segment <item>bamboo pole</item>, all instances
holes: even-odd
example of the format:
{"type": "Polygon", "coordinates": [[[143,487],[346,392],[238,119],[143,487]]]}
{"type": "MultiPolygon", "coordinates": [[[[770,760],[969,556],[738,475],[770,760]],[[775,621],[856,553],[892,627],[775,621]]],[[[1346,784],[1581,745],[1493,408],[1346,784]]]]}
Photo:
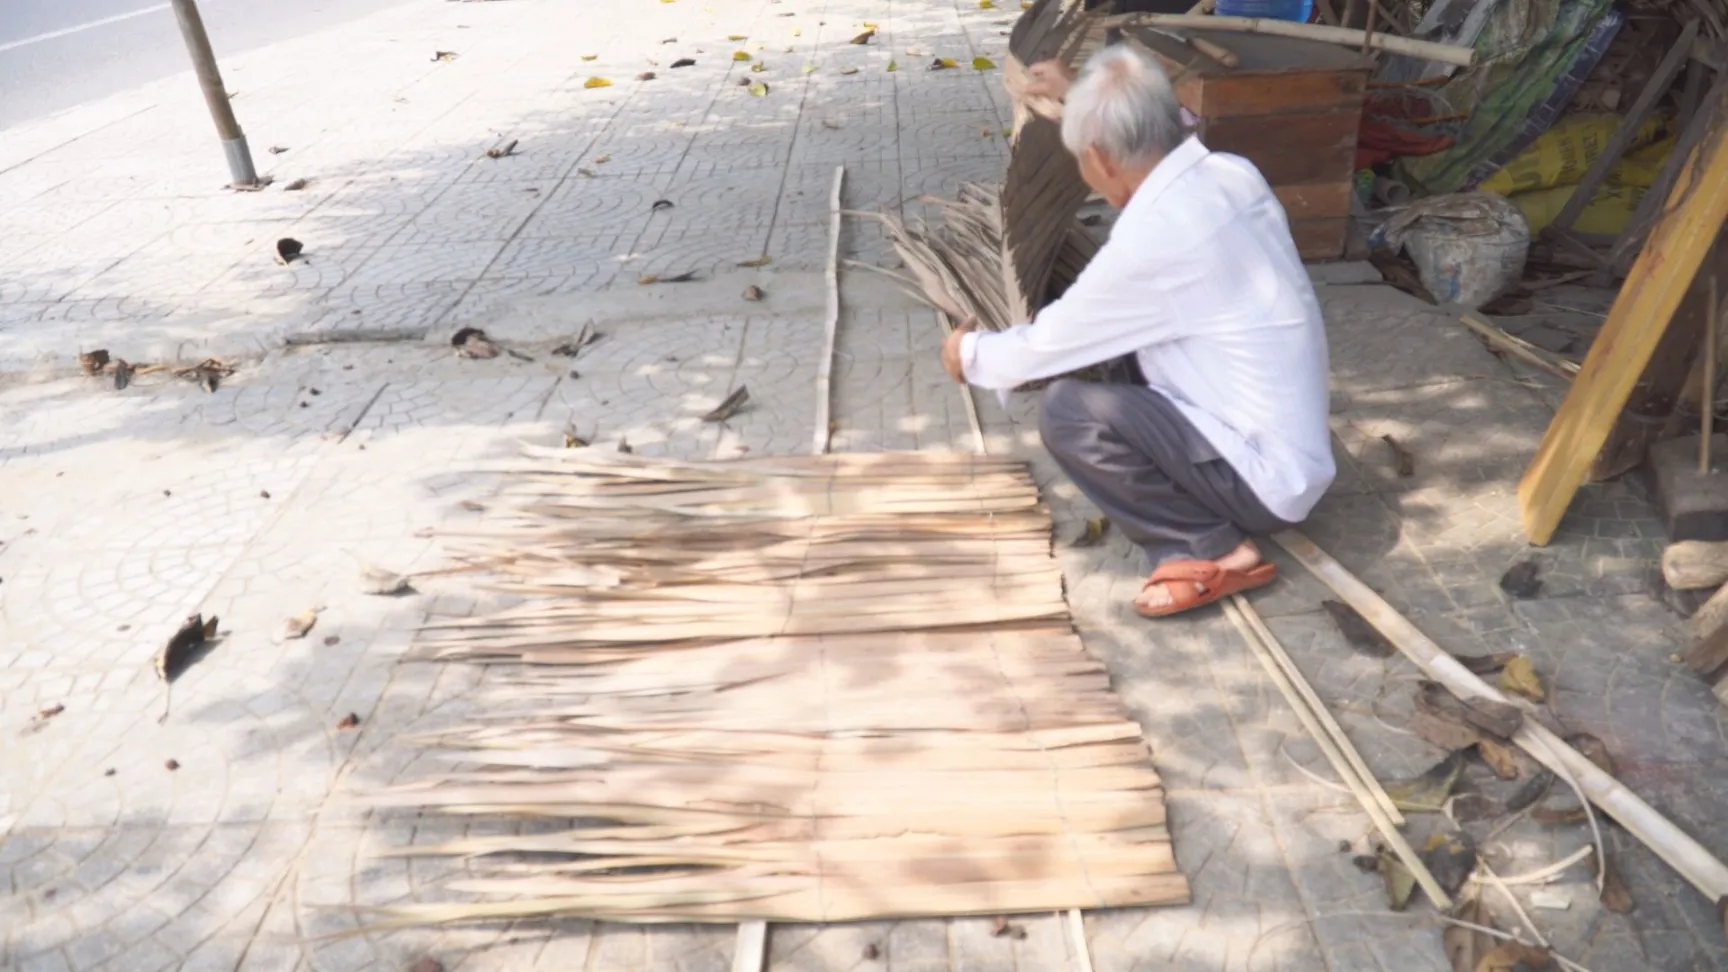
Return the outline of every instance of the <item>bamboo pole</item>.
{"type": "Polygon", "coordinates": [[[1436,907],[1445,910],[1452,908],[1453,902],[1393,822],[1333,737],[1327,732],[1292,679],[1274,659],[1268,642],[1247,620],[1241,605],[1246,602],[1239,597],[1223,604],[1225,614],[1243,637],[1273,681],[1284,695],[1302,723],[1381,834],[1436,907]]]}
{"type": "Polygon", "coordinates": [[[1243,18],[1178,14],[1126,14],[1105,19],[1106,27],[1142,25],[1180,29],[1250,33],[1314,41],[1350,47],[1368,46],[1374,49],[1467,67],[1474,62],[1474,50],[1468,47],[1415,40],[1382,32],[1371,37],[1364,31],[1341,27],[1297,23],[1260,18],[1243,18]]]}
{"type": "Polygon", "coordinates": [[[1485,321],[1471,313],[1466,312],[1457,316],[1460,322],[1497,348],[1557,377],[1571,382],[1581,368],[1577,363],[1551,354],[1485,321]]]}
{"type": "Polygon", "coordinates": [[[830,200],[830,237],[825,275],[828,288],[824,346],[822,356],[818,364],[816,425],[813,434],[813,452],[817,454],[827,453],[831,439],[832,375],[839,316],[838,260],[841,213],[840,205],[845,169],[843,165],[836,168],[830,200]]]}
{"type": "MultiPolygon", "coordinates": [[[[1527,753],[1561,777],[1575,779],[1582,793],[1639,839],[1709,899],[1716,903],[1728,898],[1728,867],[1638,796],[1535,720],[1527,718],[1511,739],[1527,753]]],[[[1289,530],[1273,535],[1275,540],[1376,628],[1429,677],[1462,699],[1482,698],[1505,703],[1504,696],[1465,667],[1414,626],[1380,596],[1300,532],[1289,530]]]]}
{"type": "Polygon", "coordinates": [[[762,972],[766,965],[766,945],[767,923],[761,920],[744,921],[738,925],[737,940],[730,972],[762,972]]]}

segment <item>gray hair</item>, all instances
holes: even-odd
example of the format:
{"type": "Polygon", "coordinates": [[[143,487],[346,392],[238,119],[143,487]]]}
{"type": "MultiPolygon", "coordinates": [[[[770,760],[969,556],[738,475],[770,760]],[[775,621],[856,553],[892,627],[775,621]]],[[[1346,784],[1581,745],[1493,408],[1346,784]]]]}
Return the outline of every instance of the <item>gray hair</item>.
{"type": "Polygon", "coordinates": [[[1088,147],[1094,147],[1120,165],[1135,165],[1150,162],[1177,148],[1186,137],[1180,106],[1166,73],[1151,55],[1126,42],[1110,45],[1091,58],[1069,90],[1062,113],[1061,134],[1065,147],[1077,157],[1088,147]]]}

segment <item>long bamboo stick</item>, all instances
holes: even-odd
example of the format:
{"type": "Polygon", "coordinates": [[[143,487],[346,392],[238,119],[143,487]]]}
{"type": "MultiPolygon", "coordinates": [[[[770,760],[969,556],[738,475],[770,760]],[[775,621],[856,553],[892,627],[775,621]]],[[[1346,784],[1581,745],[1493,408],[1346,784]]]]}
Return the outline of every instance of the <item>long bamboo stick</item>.
{"type": "Polygon", "coordinates": [[[1361,47],[1365,44],[1372,48],[1467,67],[1473,63],[1474,49],[1462,46],[1415,40],[1382,32],[1371,37],[1361,30],[1267,19],[1173,14],[1140,13],[1121,15],[1105,19],[1106,27],[1142,25],[1181,29],[1251,33],[1316,41],[1350,47],[1361,47]]]}
{"type": "MultiPolygon", "coordinates": [[[[1452,908],[1452,901],[1380,804],[1386,794],[1372,792],[1355,765],[1345,753],[1343,747],[1320,722],[1317,710],[1313,708],[1292,677],[1275,660],[1270,645],[1274,643],[1268,628],[1263,633],[1249,622],[1242,608],[1245,599],[1237,598],[1222,605],[1226,615],[1242,636],[1285,697],[1304,726],[1390,846],[1437,908],[1444,910],[1452,908]]],[[[1373,780],[1372,774],[1366,774],[1366,780],[1373,780]]],[[[1373,790],[1380,790],[1376,781],[1373,790]]]]}
{"type": "Polygon", "coordinates": [[[843,165],[836,168],[830,199],[830,237],[825,274],[828,288],[825,327],[824,349],[818,363],[816,426],[813,433],[813,453],[827,454],[831,437],[831,389],[834,353],[836,345],[839,315],[838,260],[841,213],[840,204],[845,172],[843,165]]]}
{"type": "MultiPolygon", "coordinates": [[[[1572,777],[1589,800],[1606,812],[1715,903],[1728,898],[1728,866],[1638,796],[1537,721],[1527,718],[1512,738],[1514,743],[1558,775],[1572,777]]],[[[1505,696],[1466,668],[1413,625],[1380,596],[1300,532],[1289,529],[1274,535],[1275,540],[1374,626],[1429,677],[1462,699],[1482,698],[1505,703],[1505,696]]]]}

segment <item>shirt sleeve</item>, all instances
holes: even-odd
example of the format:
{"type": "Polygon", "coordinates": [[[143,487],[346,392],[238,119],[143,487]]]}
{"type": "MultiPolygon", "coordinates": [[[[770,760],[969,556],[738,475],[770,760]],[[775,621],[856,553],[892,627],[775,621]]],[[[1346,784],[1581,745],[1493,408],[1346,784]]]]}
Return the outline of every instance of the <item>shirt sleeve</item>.
{"type": "Polygon", "coordinates": [[[1175,296],[1202,279],[1197,260],[1160,246],[1154,254],[1138,247],[1133,234],[1121,234],[1104,246],[1063,296],[1042,310],[1033,323],[1018,325],[1004,332],[969,334],[961,343],[961,362],[968,382],[978,387],[1001,390],[1097,364],[1150,346],[1188,336],[1175,296]]]}

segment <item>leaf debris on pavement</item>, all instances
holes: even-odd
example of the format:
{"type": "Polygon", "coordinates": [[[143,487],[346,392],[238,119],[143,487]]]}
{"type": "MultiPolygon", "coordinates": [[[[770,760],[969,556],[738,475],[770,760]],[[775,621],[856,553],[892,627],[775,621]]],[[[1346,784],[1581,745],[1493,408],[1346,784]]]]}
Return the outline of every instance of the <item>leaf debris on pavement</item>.
{"type": "Polygon", "coordinates": [[[667,209],[674,208],[674,203],[667,199],[662,198],[654,201],[651,205],[651,212],[658,212],[667,209]]]}
{"type": "Polygon", "coordinates": [[[65,708],[64,703],[56,703],[37,711],[30,721],[21,731],[21,735],[33,734],[41,731],[52,718],[64,712],[65,708]]]}
{"type": "Polygon", "coordinates": [[[973,58],[971,64],[974,69],[979,71],[994,70],[997,66],[991,59],[983,56],[978,56],[973,58]]]}
{"type": "Polygon", "coordinates": [[[586,89],[595,89],[609,87],[613,84],[606,78],[595,76],[587,79],[582,86],[586,89]]]}
{"type": "Polygon", "coordinates": [[[273,635],[273,642],[279,644],[289,640],[297,640],[305,637],[315,627],[320,608],[310,608],[280,622],[273,635]]]}
{"type": "Polygon", "coordinates": [[[289,151],[288,147],[273,145],[266,150],[271,154],[276,155],[285,153],[289,151]]]}
{"type": "Polygon", "coordinates": [[[171,712],[172,687],[175,681],[198,660],[217,637],[219,620],[214,614],[206,620],[199,612],[188,616],[155,657],[154,668],[156,675],[165,685],[164,709],[158,720],[159,724],[166,722],[171,712]]]}
{"type": "Polygon", "coordinates": [[[299,241],[289,237],[279,238],[275,245],[275,259],[281,265],[286,266],[298,259],[304,259],[304,245],[299,241]]]}
{"type": "Polygon", "coordinates": [[[1417,812],[1440,812],[1465,768],[1465,750],[1457,750],[1419,776],[1411,780],[1390,782],[1383,787],[1395,806],[1402,811],[1417,812]]]}
{"type": "Polygon", "coordinates": [[[306,189],[309,184],[309,180],[304,178],[298,178],[284,185],[284,191],[300,191],[306,189]]]}
{"type": "Polygon", "coordinates": [[[1499,687],[1504,691],[1515,693],[1536,702],[1544,702],[1546,695],[1542,681],[1529,659],[1523,656],[1518,656],[1508,662],[1502,671],[1499,680],[1499,687]]]}
{"type": "Polygon", "coordinates": [[[749,84],[747,90],[750,95],[756,97],[762,97],[767,95],[770,91],[769,85],[764,82],[759,81],[749,84]]]}
{"type": "Polygon", "coordinates": [[[765,254],[751,259],[738,262],[737,266],[741,268],[760,268],[769,265],[772,261],[768,255],[765,254]]]}
{"type": "Polygon", "coordinates": [[[657,76],[654,71],[645,71],[640,73],[636,77],[636,81],[647,81],[654,80],[657,76]]]}
{"type": "Polygon", "coordinates": [[[932,71],[951,69],[957,68],[958,64],[954,59],[948,58],[937,57],[932,62],[928,69],[932,71]]]}
{"type": "Polygon", "coordinates": [[[684,57],[678,59],[671,63],[670,68],[674,69],[693,66],[697,63],[693,58],[684,57]]]}
{"type": "Polygon", "coordinates": [[[718,422],[727,420],[737,414],[749,400],[749,394],[747,386],[741,386],[726,397],[717,407],[702,416],[701,420],[705,422],[718,422]]]}
{"type": "Polygon", "coordinates": [[[691,270],[676,275],[663,277],[655,274],[646,274],[638,277],[638,285],[649,285],[659,283],[674,283],[691,282],[697,279],[697,271],[691,270]]]}
{"type": "Polygon", "coordinates": [[[1514,598],[1523,600],[1532,599],[1538,596],[1543,586],[1540,576],[1541,564],[1535,560],[1526,560],[1514,565],[1506,571],[1498,583],[1501,589],[1514,598]]]}
{"type": "Polygon", "coordinates": [[[1109,530],[1111,523],[1106,515],[1086,519],[1080,534],[1070,543],[1070,547],[1077,548],[1090,548],[1099,546],[1104,540],[1109,530]]]}
{"type": "Polygon", "coordinates": [[[339,721],[336,725],[337,730],[352,730],[359,727],[361,721],[356,713],[350,712],[339,721]]]}
{"type": "Polygon", "coordinates": [[[477,359],[489,359],[498,357],[500,349],[488,337],[483,330],[471,327],[463,327],[452,336],[451,343],[461,357],[477,359]]]}
{"type": "Polygon", "coordinates": [[[500,159],[513,155],[520,140],[512,139],[506,144],[489,149],[486,153],[486,157],[493,159],[500,159]]]}
{"type": "Polygon", "coordinates": [[[762,288],[754,284],[746,286],[743,296],[743,299],[754,302],[759,302],[763,300],[766,295],[762,288]]]}
{"type": "Polygon", "coordinates": [[[437,62],[442,62],[453,61],[459,58],[459,53],[454,51],[436,50],[430,61],[437,62]]]}
{"type": "Polygon", "coordinates": [[[1411,478],[1415,473],[1415,459],[1413,453],[1390,434],[1386,434],[1379,437],[1392,451],[1396,475],[1400,478],[1411,478]]]}
{"type": "Polygon", "coordinates": [[[412,590],[410,580],[407,576],[367,562],[357,560],[357,573],[361,592],[368,595],[385,596],[395,596],[412,590]]]}
{"type": "Polygon", "coordinates": [[[94,376],[102,373],[110,362],[110,356],[108,351],[104,349],[96,349],[89,352],[83,352],[77,355],[82,373],[87,376],[94,376]]]}

